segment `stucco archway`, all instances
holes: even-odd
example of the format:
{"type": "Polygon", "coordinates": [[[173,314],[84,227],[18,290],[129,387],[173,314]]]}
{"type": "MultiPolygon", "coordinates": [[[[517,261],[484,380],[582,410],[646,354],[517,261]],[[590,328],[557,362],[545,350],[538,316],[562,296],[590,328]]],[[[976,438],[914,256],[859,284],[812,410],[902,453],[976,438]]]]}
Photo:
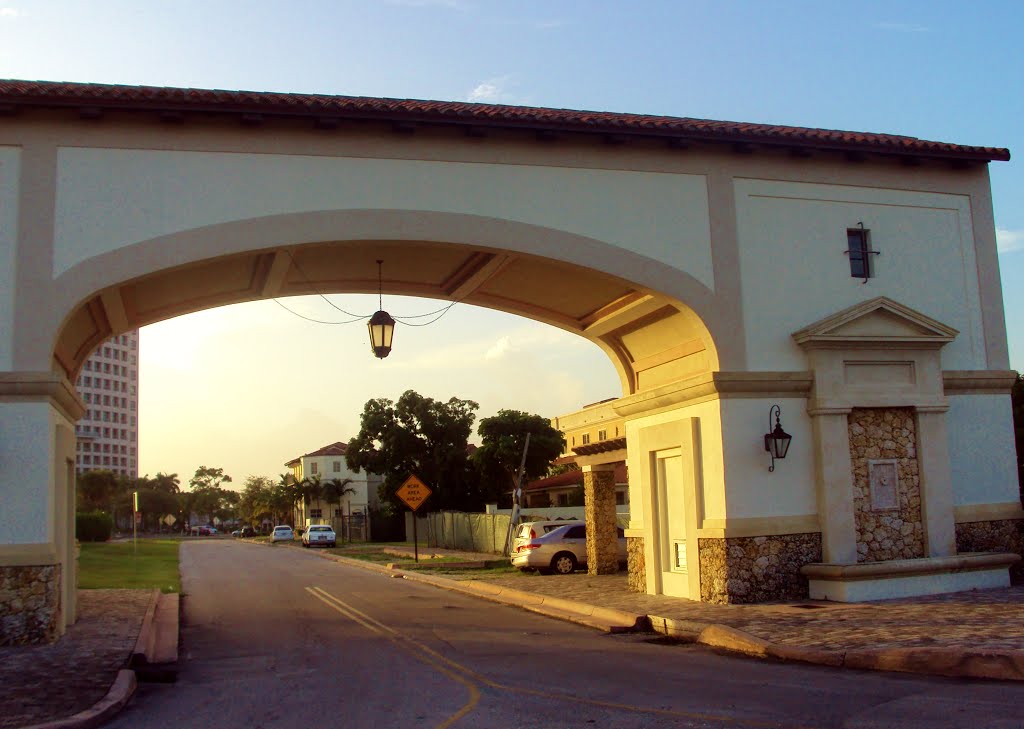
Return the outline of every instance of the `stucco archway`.
{"type": "MultiPolygon", "coordinates": [[[[929,454],[953,447],[972,456],[957,463],[928,458],[929,528],[945,536],[927,551],[931,558],[1017,532],[1024,519],[1013,478],[1006,347],[987,162],[1009,159],[1008,150],[941,143],[898,136],[617,114],[378,99],[0,81],[0,250],[8,264],[0,275],[0,396],[0,569],[47,583],[43,624],[25,628],[37,639],[53,638],[73,616],[72,535],[74,424],[84,410],[68,378],[102,339],[135,326],[221,304],[302,293],[375,290],[375,259],[387,257],[384,291],[458,300],[517,313],[576,333],[601,345],[619,371],[623,397],[567,418],[579,432],[616,418],[623,424],[631,475],[631,569],[639,588],[729,602],[805,596],[800,566],[822,559],[848,559],[853,475],[834,454],[849,451],[853,408],[910,407],[929,454]],[[780,404],[794,439],[785,466],[768,475],[762,441],[770,405],[780,404]],[[923,372],[910,356],[889,311],[905,312],[903,327],[952,332],[923,372]],[[879,262],[871,275],[851,275],[851,232],[879,248],[859,252],[879,262]],[[793,337],[817,322],[813,347],[793,337]],[[833,332],[832,316],[860,312],[833,332]],[[946,410],[955,412],[957,428],[946,428],[946,410]]],[[[605,453],[587,453],[593,489],[607,493],[605,453]]]]}

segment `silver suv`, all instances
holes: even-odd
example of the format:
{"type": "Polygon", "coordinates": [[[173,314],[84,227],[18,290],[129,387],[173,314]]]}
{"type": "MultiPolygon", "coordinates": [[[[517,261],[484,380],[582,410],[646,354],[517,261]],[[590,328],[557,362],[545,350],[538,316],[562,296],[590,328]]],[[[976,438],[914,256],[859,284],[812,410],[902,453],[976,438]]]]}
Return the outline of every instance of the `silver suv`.
{"type": "MultiPolygon", "coordinates": [[[[568,524],[564,522],[546,532],[524,540],[519,538],[518,532],[511,558],[512,565],[522,570],[536,570],[542,574],[556,573],[569,574],[578,568],[587,564],[586,525],[578,522],[568,524]]],[[[617,527],[620,565],[626,563],[626,542],[623,529],[617,527]]]]}

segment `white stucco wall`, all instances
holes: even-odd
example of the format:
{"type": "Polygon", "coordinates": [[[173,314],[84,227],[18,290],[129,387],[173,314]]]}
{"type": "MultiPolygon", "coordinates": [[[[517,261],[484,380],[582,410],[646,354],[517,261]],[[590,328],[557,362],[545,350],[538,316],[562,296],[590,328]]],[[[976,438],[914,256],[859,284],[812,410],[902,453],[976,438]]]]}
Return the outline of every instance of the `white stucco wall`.
{"type": "Polygon", "coordinates": [[[0,370],[10,370],[13,366],[12,340],[13,336],[15,259],[18,233],[18,197],[20,170],[20,149],[15,147],[0,146],[0,370]]]}
{"type": "Polygon", "coordinates": [[[80,148],[63,148],[59,150],[54,267],[55,277],[85,259],[137,242],[203,226],[279,214],[328,210],[373,210],[396,209],[473,214],[533,224],[598,239],[685,270],[710,288],[714,288],[706,179],[701,175],[415,160],[80,148]]]}
{"type": "Polygon", "coordinates": [[[1010,396],[973,394],[948,397],[950,408],[946,415],[954,505],[1010,503],[1020,501],[1015,456],[1016,452],[1010,396]]]}
{"type": "Polygon", "coordinates": [[[975,260],[970,201],[967,196],[847,186],[740,179],[735,182],[744,317],[751,370],[804,370],[806,359],[789,334],[827,315],[872,297],[885,295],[960,331],[959,336],[942,350],[943,369],[985,369],[986,363],[975,260]],[[849,274],[846,231],[861,222],[869,229],[872,249],[882,252],[871,262],[877,275],[865,283],[849,274]]]}
{"type": "Polygon", "coordinates": [[[54,542],[54,480],[52,455],[54,451],[57,416],[49,404],[38,402],[0,402],[0,463],[3,467],[0,482],[0,544],[44,544],[54,542]]]}
{"type": "Polygon", "coordinates": [[[805,399],[773,399],[769,401],[733,398],[723,400],[721,410],[722,434],[728,491],[725,517],[732,519],[740,518],[808,515],[818,513],[815,479],[815,452],[811,419],[806,410],[807,404],[805,399]],[[764,449],[764,435],[774,428],[774,418],[769,427],[769,410],[774,403],[781,407],[781,426],[793,437],[786,459],[775,461],[775,471],[768,472],[772,457],[764,449]]]}

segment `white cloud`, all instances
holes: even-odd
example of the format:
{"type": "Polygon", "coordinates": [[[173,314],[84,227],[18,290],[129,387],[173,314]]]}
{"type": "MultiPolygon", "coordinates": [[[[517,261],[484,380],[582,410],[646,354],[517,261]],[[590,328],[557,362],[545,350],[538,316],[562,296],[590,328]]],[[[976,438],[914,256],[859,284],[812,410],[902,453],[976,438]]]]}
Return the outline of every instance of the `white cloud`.
{"type": "Polygon", "coordinates": [[[515,100],[506,88],[512,80],[510,75],[506,75],[485,80],[477,85],[469,94],[467,100],[476,103],[511,103],[515,100]]]}
{"type": "Polygon", "coordinates": [[[513,350],[512,342],[510,337],[506,335],[501,337],[492,345],[488,348],[484,355],[485,360],[494,360],[502,357],[513,350]]]}
{"type": "Polygon", "coordinates": [[[1017,251],[1024,249],[1024,231],[1019,230],[1013,231],[1001,228],[996,228],[997,249],[999,253],[1007,253],[1017,251]]]}
{"type": "Polygon", "coordinates": [[[931,28],[922,25],[910,23],[881,22],[876,24],[880,30],[908,33],[917,33],[930,32],[931,28]]]}
{"type": "Polygon", "coordinates": [[[0,18],[12,18],[25,17],[25,12],[13,7],[0,7],[0,18]]]}

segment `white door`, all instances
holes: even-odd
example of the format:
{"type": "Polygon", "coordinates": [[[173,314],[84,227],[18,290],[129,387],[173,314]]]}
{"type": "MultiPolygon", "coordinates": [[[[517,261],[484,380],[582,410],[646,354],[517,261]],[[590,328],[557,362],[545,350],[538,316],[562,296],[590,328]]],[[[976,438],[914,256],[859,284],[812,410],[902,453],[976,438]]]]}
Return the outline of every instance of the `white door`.
{"type": "Polygon", "coordinates": [[[683,461],[681,448],[653,453],[655,460],[653,471],[655,486],[658,530],[657,545],[661,578],[661,592],[666,595],[689,597],[689,566],[687,562],[687,540],[683,461]]]}

